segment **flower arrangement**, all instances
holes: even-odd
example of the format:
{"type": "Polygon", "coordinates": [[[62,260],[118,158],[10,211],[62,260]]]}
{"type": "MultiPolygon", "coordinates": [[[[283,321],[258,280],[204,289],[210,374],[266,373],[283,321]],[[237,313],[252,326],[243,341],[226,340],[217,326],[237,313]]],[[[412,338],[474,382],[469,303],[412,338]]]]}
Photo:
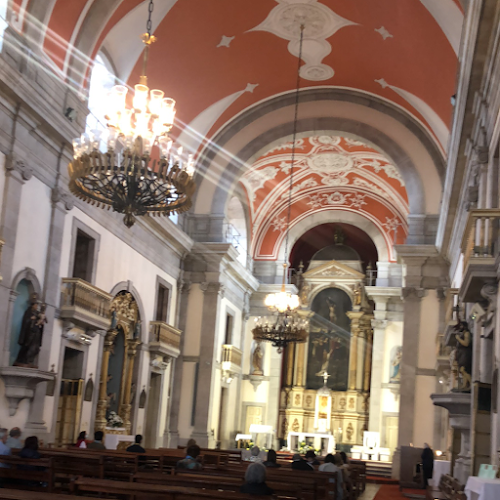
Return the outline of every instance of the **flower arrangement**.
{"type": "Polygon", "coordinates": [[[308,451],[312,450],[313,451],[317,454],[321,452],[321,450],[316,449],[311,445],[306,443],[306,441],[303,441],[299,443],[299,446],[298,451],[301,455],[305,455],[308,451]]]}
{"type": "Polygon", "coordinates": [[[115,412],[114,411],[110,411],[107,419],[108,427],[116,428],[123,427],[123,421],[121,417],[115,412]]]}

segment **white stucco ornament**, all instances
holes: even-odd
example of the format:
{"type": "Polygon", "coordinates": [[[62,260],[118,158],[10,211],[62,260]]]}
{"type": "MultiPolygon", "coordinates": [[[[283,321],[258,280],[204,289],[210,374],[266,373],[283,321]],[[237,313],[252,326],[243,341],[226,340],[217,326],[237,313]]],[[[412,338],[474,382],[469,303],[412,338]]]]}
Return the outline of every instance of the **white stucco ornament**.
{"type": "Polygon", "coordinates": [[[333,68],[321,62],[331,52],[332,47],[327,40],[340,29],[347,26],[357,24],[338,15],[328,7],[315,0],[276,0],[278,4],[271,11],[266,19],[259,25],[249,31],[267,31],[279,37],[289,41],[288,48],[289,52],[296,57],[299,57],[300,34],[301,25],[305,25],[302,58],[305,63],[300,70],[301,78],[312,81],[321,81],[330,79],[334,74],[333,68]]]}
{"type": "Polygon", "coordinates": [[[323,173],[330,174],[336,172],[342,171],[342,172],[351,170],[353,167],[353,158],[347,155],[338,153],[322,153],[320,154],[313,155],[307,158],[308,164],[311,169],[323,173]]]}

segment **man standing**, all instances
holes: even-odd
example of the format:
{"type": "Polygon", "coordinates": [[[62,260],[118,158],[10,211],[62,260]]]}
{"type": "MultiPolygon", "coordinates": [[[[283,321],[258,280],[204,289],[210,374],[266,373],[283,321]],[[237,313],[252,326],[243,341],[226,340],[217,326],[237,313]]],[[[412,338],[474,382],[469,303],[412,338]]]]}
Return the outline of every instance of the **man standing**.
{"type": "Polygon", "coordinates": [[[8,446],[11,450],[14,449],[22,449],[23,445],[20,439],[21,434],[21,430],[17,427],[15,427],[10,430],[9,436],[6,442],[6,446],[8,446]]]}
{"type": "MultiPolygon", "coordinates": [[[[11,450],[6,444],[7,439],[8,435],[8,430],[4,428],[0,428],[0,456],[10,456],[11,454],[11,450]]],[[[10,465],[6,464],[0,462],[0,468],[8,468],[9,466],[10,465]]]]}
{"type": "Polygon", "coordinates": [[[136,435],[135,438],[135,444],[134,444],[130,446],[126,449],[127,452],[140,453],[145,453],[145,449],[141,446],[142,439],[143,439],[142,435],[136,435]]]}

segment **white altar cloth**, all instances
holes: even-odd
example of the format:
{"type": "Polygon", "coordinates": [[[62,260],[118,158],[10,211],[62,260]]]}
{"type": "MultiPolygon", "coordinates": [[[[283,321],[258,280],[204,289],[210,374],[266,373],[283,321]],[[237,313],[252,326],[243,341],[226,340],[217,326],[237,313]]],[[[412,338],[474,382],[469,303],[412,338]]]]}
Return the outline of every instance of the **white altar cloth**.
{"type": "Polygon", "coordinates": [[[104,444],[106,447],[106,449],[112,450],[116,450],[120,441],[130,442],[132,445],[135,441],[135,436],[131,435],[111,434],[106,434],[104,440],[104,444]]]}
{"type": "Polygon", "coordinates": [[[313,440],[315,449],[321,449],[322,440],[326,439],[327,441],[325,453],[334,453],[335,449],[335,442],[334,438],[332,434],[322,433],[293,432],[289,432],[287,438],[288,449],[294,451],[299,448],[299,443],[304,441],[308,441],[313,440]]]}
{"type": "Polygon", "coordinates": [[[465,492],[468,500],[496,500],[500,499],[500,479],[488,479],[470,476],[465,487],[465,492]]]}
{"type": "Polygon", "coordinates": [[[440,480],[442,475],[450,474],[451,468],[451,462],[443,460],[435,460],[434,463],[432,482],[432,486],[437,489],[439,486],[440,480]]]}

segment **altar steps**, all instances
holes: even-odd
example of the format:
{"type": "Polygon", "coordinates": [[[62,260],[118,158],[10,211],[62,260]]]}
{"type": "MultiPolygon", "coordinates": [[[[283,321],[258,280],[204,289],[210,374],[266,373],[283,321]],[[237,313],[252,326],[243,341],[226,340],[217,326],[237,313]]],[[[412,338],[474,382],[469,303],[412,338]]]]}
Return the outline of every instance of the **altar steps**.
{"type": "Polygon", "coordinates": [[[390,479],[392,476],[392,462],[367,461],[366,462],[366,473],[367,477],[375,478],[379,478],[390,479]]]}

